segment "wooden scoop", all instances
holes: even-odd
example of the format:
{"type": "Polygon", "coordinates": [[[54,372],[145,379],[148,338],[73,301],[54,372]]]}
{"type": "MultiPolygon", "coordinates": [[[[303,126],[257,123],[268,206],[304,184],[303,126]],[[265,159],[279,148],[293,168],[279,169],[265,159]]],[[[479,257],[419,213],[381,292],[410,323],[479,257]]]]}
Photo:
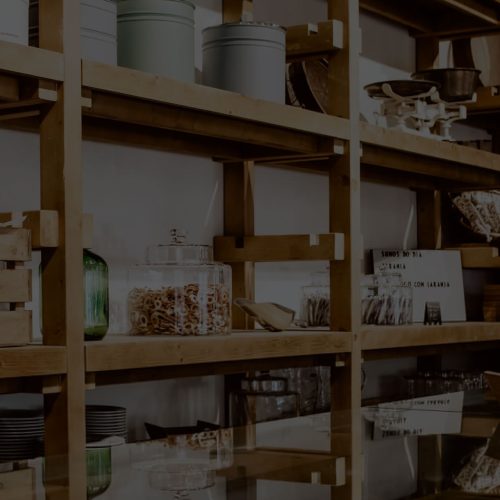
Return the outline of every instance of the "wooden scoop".
{"type": "Polygon", "coordinates": [[[295,311],[276,303],[256,303],[250,300],[242,298],[237,298],[233,302],[250,316],[256,320],[261,326],[270,331],[281,331],[290,328],[295,316],[295,311]]]}

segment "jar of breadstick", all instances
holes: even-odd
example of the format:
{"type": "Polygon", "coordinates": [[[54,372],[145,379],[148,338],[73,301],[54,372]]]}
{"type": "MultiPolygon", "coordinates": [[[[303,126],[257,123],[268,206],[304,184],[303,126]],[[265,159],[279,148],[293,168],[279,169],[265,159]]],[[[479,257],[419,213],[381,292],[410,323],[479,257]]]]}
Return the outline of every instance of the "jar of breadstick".
{"type": "Polygon", "coordinates": [[[231,332],[231,268],[221,263],[214,262],[212,246],[187,244],[185,233],[174,229],[171,233],[171,243],[149,247],[146,264],[137,266],[129,271],[130,290],[128,296],[128,314],[131,333],[137,335],[223,335],[231,332]]]}

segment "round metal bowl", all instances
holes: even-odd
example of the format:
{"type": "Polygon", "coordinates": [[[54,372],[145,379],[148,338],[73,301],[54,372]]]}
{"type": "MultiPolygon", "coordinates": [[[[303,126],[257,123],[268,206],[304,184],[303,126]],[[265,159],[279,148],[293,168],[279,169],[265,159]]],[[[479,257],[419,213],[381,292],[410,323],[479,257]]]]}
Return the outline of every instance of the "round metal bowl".
{"type": "Polygon", "coordinates": [[[416,80],[433,80],[440,83],[441,87],[440,92],[440,96],[443,101],[450,102],[454,102],[467,101],[472,99],[476,90],[480,85],[480,75],[481,71],[473,68],[448,68],[444,69],[432,69],[416,72],[411,77],[416,80]]]}
{"type": "Polygon", "coordinates": [[[434,87],[439,90],[440,86],[439,83],[435,81],[425,80],[393,80],[391,81],[377,82],[365,86],[364,88],[370,97],[380,99],[386,99],[391,97],[385,93],[383,88],[385,84],[389,85],[394,93],[401,97],[415,97],[430,92],[434,87]]]}

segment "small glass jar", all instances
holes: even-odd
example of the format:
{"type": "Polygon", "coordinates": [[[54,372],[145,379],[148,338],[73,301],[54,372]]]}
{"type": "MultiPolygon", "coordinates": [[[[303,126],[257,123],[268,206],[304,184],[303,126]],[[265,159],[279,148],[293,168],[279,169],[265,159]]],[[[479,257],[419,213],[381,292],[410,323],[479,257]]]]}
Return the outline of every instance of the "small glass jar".
{"type": "Polygon", "coordinates": [[[411,324],[412,320],[413,310],[412,289],[403,283],[400,274],[384,273],[382,274],[366,275],[362,278],[361,285],[361,295],[362,321],[364,324],[387,325],[398,325],[411,324]]]}
{"type": "Polygon", "coordinates": [[[128,314],[131,333],[137,335],[163,334],[168,335],[218,335],[229,334],[231,330],[231,267],[213,261],[213,252],[210,246],[185,244],[185,234],[179,231],[171,230],[172,244],[152,246],[148,250],[147,264],[138,266],[130,270],[129,275],[128,314]]]}
{"type": "Polygon", "coordinates": [[[301,318],[308,327],[316,327],[329,326],[330,318],[330,297],[329,274],[325,271],[311,274],[311,284],[306,286],[302,287],[301,318]]]}

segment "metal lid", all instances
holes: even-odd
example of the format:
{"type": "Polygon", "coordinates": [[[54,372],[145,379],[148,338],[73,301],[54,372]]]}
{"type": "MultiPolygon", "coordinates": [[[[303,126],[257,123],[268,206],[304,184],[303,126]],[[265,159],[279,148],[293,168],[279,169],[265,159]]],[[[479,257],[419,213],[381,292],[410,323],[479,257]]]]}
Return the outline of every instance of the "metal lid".
{"type": "Polygon", "coordinates": [[[177,229],[170,230],[171,239],[171,243],[167,245],[165,244],[156,245],[148,247],[147,256],[147,264],[154,264],[169,265],[180,264],[209,264],[213,263],[213,250],[211,246],[205,245],[191,245],[185,243],[187,235],[185,231],[177,229]]]}

